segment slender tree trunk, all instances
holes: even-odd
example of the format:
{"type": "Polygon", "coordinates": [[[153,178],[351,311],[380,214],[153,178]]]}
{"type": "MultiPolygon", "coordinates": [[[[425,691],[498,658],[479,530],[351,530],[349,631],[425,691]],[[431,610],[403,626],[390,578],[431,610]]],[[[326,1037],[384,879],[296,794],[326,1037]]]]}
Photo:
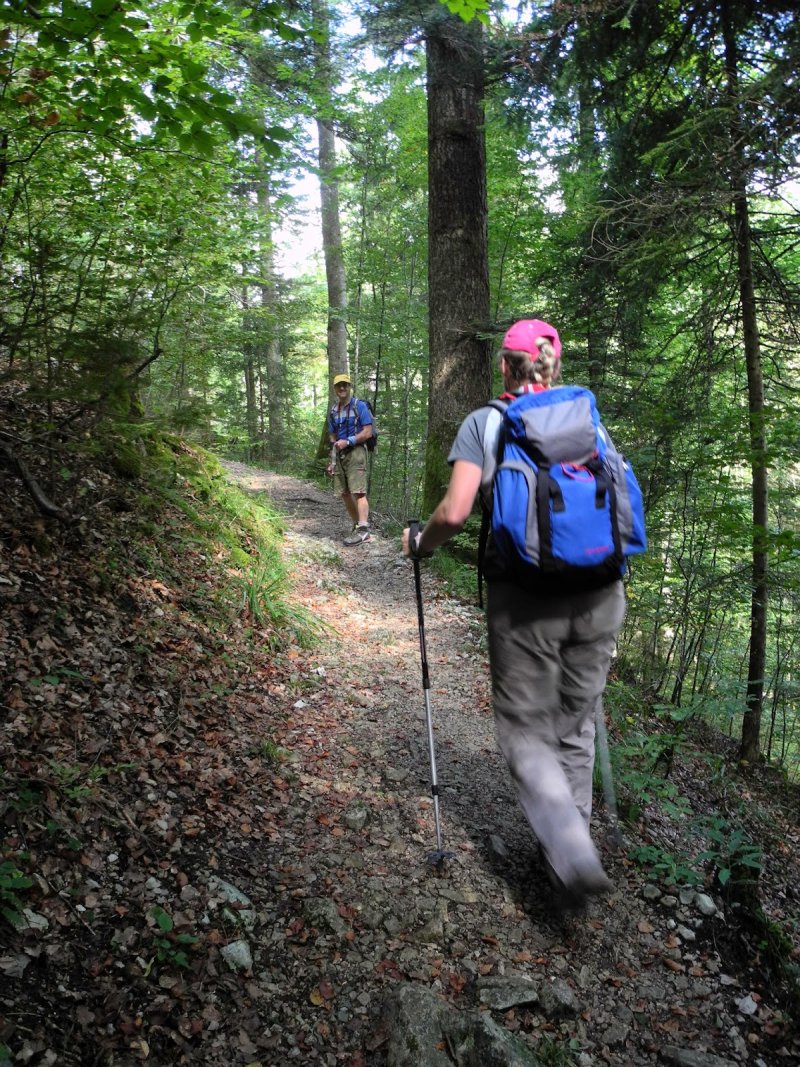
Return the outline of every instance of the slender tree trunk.
{"type": "MultiPolygon", "coordinates": [[[[607,328],[604,324],[608,306],[605,297],[605,284],[600,263],[601,257],[596,246],[595,227],[589,224],[580,236],[583,245],[579,284],[580,310],[585,317],[589,386],[597,394],[603,384],[605,368],[607,328]]],[[[578,88],[578,132],[580,165],[583,171],[582,195],[595,199],[596,193],[599,151],[593,95],[585,71],[591,66],[581,68],[582,75],[578,88]]],[[[580,52],[586,47],[583,33],[580,39],[580,52]]],[[[580,204],[581,211],[585,209],[585,204],[580,204]]]]}
{"type": "MultiPolygon", "coordinates": [[[[365,168],[361,189],[358,266],[353,347],[353,372],[357,381],[359,378],[362,324],[361,314],[362,310],[364,279],[363,281],[365,255],[367,236],[367,200],[368,182],[370,175],[368,163],[365,168]]],[[[366,393],[366,383],[364,383],[364,393],[366,393]]],[[[377,379],[376,381],[376,395],[377,393],[377,379]]]]}
{"type": "Polygon", "coordinates": [[[477,21],[466,25],[458,17],[442,16],[429,24],[426,41],[428,134],[429,332],[429,423],[426,452],[424,506],[429,512],[440,499],[449,478],[446,456],[461,420],[469,411],[485,403],[490,395],[491,377],[489,342],[478,334],[489,330],[486,168],[483,101],[484,81],[482,28],[477,21]]]}
{"type": "Polygon", "coordinates": [[[248,440],[247,445],[248,460],[252,458],[258,435],[257,373],[252,330],[249,309],[249,296],[246,288],[242,294],[243,317],[245,325],[245,339],[243,349],[243,371],[245,390],[245,421],[248,440]]]}
{"type": "MultiPolygon", "coordinates": [[[[328,409],[333,401],[332,377],[348,371],[347,332],[347,292],[339,213],[339,185],[336,173],[336,152],[333,119],[333,68],[330,41],[330,9],[326,0],[312,0],[312,19],[318,36],[314,44],[317,106],[316,124],[318,133],[322,240],[326,274],[328,301],[327,351],[328,356],[329,388],[328,409]]],[[[323,427],[317,453],[317,459],[326,457],[329,450],[327,424],[323,427]]]]}
{"type": "Polygon", "coordinates": [[[246,422],[248,438],[248,458],[252,458],[258,437],[258,417],[255,364],[250,346],[249,345],[244,358],[244,373],[246,404],[246,422]]]}
{"type": "Polygon", "coordinates": [[[339,183],[336,174],[336,151],[333,118],[332,84],[333,80],[330,40],[330,14],[325,0],[312,0],[314,24],[321,38],[316,44],[316,64],[318,156],[320,175],[321,223],[328,298],[328,350],[329,370],[331,375],[346,372],[348,368],[346,323],[347,295],[339,212],[339,183]]]}
{"type": "Polygon", "coordinates": [[[763,705],[767,634],[768,592],[768,478],[763,374],[753,275],[752,244],[744,151],[744,126],[739,98],[738,69],[738,48],[731,4],[727,1],[721,6],[728,94],[733,118],[731,126],[732,162],[731,182],[733,201],[732,225],[737,255],[738,279],[747,375],[752,485],[752,587],[749,661],[746,700],[739,755],[742,760],[755,763],[760,755],[760,733],[763,705]]]}
{"type": "Polygon", "coordinates": [[[322,234],[329,308],[327,335],[329,372],[331,376],[348,371],[347,334],[346,324],[347,310],[347,293],[339,214],[339,196],[338,181],[335,176],[336,159],[334,131],[330,123],[318,119],[321,213],[322,234]]]}
{"type": "Polygon", "coordinates": [[[267,425],[268,455],[277,460],[282,459],[284,454],[285,428],[283,413],[283,367],[279,334],[280,306],[272,236],[272,210],[267,179],[259,184],[258,199],[261,222],[261,276],[260,295],[262,314],[261,328],[264,336],[264,361],[267,383],[267,425]]]}

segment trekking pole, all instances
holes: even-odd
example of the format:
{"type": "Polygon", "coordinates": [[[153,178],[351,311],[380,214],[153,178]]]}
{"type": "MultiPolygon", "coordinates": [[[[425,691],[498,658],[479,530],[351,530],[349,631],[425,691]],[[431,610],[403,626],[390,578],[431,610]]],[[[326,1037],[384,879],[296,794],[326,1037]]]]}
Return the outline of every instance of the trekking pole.
{"type": "Polygon", "coordinates": [[[602,700],[602,696],[598,696],[595,706],[595,727],[598,757],[600,762],[602,782],[606,806],[608,810],[611,823],[610,839],[612,844],[619,849],[624,843],[619,824],[617,804],[610,758],[609,745],[602,700]]]}
{"type": "MultiPolygon", "coordinates": [[[[428,862],[436,866],[441,865],[444,860],[454,858],[454,852],[443,851],[443,845],[439,809],[439,796],[430,692],[430,682],[426,649],[421,581],[419,559],[413,559],[414,576],[416,596],[423,685],[430,761],[431,785],[437,849],[428,856],[428,862]]],[[[410,539],[415,537],[419,529],[419,521],[409,519],[410,539]]]]}

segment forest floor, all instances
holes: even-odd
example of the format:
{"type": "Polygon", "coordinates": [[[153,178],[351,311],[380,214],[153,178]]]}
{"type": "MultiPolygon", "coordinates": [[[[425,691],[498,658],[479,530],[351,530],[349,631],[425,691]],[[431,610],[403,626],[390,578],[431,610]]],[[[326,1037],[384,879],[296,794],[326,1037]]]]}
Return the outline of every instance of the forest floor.
{"type": "MultiPolygon", "coordinates": [[[[130,532],[125,489],[93,471],[98,506],[84,543],[66,537],[55,552],[47,523],[31,519],[21,486],[8,478],[0,514],[0,639],[3,771],[0,807],[5,833],[0,892],[12,866],[33,877],[17,894],[25,908],[23,926],[0,929],[0,1063],[88,1065],[386,1065],[392,1036],[386,1006],[401,983],[424,985],[463,1011],[494,1005],[494,1019],[536,1051],[542,1063],[645,1065],[670,1062],[697,1067],[796,1063],[800,1049],[786,982],[769,966],[762,938],[711,882],[699,895],[649,877],[627,857],[632,846],[681,840],[682,825],[647,809],[620,849],[611,846],[600,796],[594,830],[615,890],[582,914],[560,916],[494,741],[483,620],[476,606],[459,602],[422,566],[444,845],[454,856],[438,867],[428,861],[436,845],[412,568],[393,539],[380,535],[356,549],[340,545],[348,527],[340,500],[310,483],[228,462],[228,476],[254,495],[267,494],[286,518],[285,555],[291,566],[294,603],[326,624],[313,647],[275,651],[242,623],[223,635],[203,626],[197,605],[225,580],[215,561],[179,539],[180,511],[160,517],[161,553],[175,543],[169,574],[153,575],[130,532]],[[112,589],[97,578],[97,557],[126,557],[125,580],[112,589]],[[517,996],[498,999],[501,979],[517,996]],[[519,996],[525,978],[539,996],[519,996]]],[[[797,794],[766,770],[714,782],[700,751],[688,745],[674,756],[671,775],[698,806],[721,810],[729,793],[752,798],[753,828],[767,852],[759,889],[766,915],[787,930],[799,897],[797,794]]]]}

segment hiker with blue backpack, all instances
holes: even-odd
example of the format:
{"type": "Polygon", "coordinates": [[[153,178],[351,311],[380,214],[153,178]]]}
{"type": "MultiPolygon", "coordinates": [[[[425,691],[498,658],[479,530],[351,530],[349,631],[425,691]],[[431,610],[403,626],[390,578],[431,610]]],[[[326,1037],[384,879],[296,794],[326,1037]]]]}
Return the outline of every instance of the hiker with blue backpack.
{"type": "Polygon", "coordinates": [[[561,906],[578,907],[611,885],[590,835],[595,722],[625,608],[623,585],[627,557],[646,549],[641,493],[631,468],[615,448],[600,421],[592,392],[576,386],[555,387],[561,371],[561,344],[557,331],[543,320],[529,319],[516,322],[505,334],[499,358],[505,393],[464,419],[448,457],[452,470],[447,491],[426,524],[403,531],[403,552],[414,560],[428,556],[463,527],[479,494],[485,516],[478,565],[488,584],[487,616],[496,736],[516,785],[520,803],[538,841],[544,866],[561,906]]]}
{"type": "Polygon", "coordinates": [[[374,419],[368,404],[352,396],[352,382],[348,373],[334,376],[333,385],[336,400],[329,412],[328,429],[331,446],[330,461],[325,473],[334,478],[334,491],[340,494],[353,524],[352,530],[343,540],[344,546],[354,546],[370,541],[369,506],[367,495],[367,482],[368,442],[374,442],[374,419]]]}

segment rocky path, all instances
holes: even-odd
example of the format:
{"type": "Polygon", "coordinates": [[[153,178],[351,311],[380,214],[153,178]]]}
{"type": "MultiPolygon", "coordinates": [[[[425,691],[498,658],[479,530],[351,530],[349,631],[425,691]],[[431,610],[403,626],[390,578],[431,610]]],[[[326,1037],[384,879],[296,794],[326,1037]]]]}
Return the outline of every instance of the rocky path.
{"type": "Polygon", "coordinates": [[[329,624],[322,642],[298,663],[298,683],[275,738],[293,754],[276,769],[269,802],[282,804],[282,829],[257,857],[247,854],[248,896],[263,903],[250,938],[252,1018],[245,1013],[240,1030],[242,1063],[362,1064],[549,1063],[644,1065],[669,1062],[697,1067],[788,1062],[791,1049],[764,1036],[774,1007],[753,990],[720,948],[727,923],[720,902],[689,891],[675,894],[645,882],[640,870],[607,845],[602,812],[594,828],[616,891],[580,917],[560,918],[493,738],[483,620],[479,609],[448,599],[426,568],[422,568],[445,848],[455,855],[441,870],[427,862],[435,840],[412,568],[400,555],[398,541],[379,535],[356,549],[340,545],[348,528],[342,506],[331,494],[294,479],[227,462],[228,475],[254,494],[266,493],[287,519],[286,546],[299,604],[329,624]],[[439,1040],[411,1055],[399,1036],[444,1002],[456,1011],[448,1019],[492,1019],[478,1040],[489,1051],[470,1054],[439,1017],[439,1040]],[[509,1033],[520,1040],[514,1046],[502,1044],[509,1033]]]}

